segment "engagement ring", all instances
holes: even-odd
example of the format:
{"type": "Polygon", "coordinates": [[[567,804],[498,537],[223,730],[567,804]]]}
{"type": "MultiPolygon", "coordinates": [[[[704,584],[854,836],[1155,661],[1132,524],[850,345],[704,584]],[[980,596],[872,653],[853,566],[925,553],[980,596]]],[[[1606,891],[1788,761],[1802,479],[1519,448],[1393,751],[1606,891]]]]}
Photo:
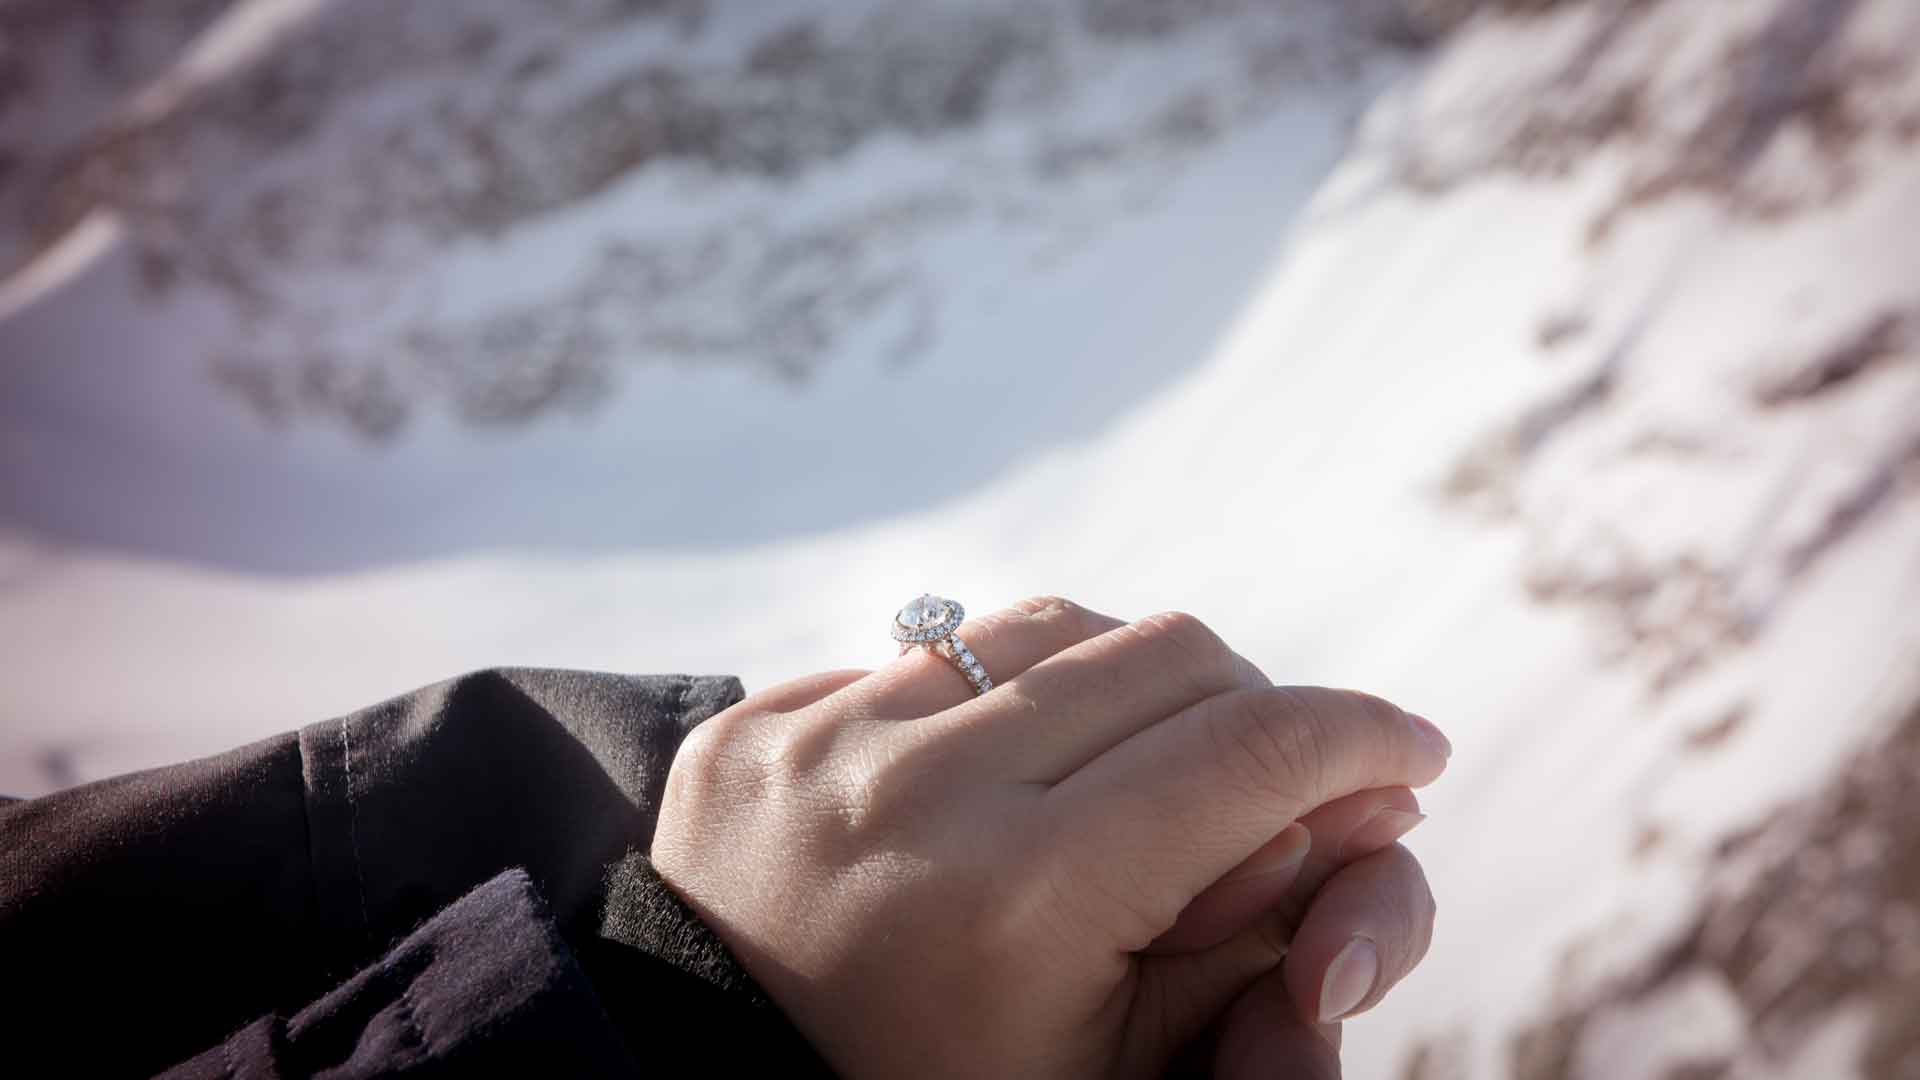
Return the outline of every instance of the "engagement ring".
{"type": "Polygon", "coordinates": [[[894,639],[901,643],[901,654],[918,645],[947,658],[971,683],[977,695],[986,693],[994,686],[991,678],[956,632],[964,617],[964,610],[959,603],[929,594],[923,594],[900,610],[895,617],[891,631],[894,639]]]}

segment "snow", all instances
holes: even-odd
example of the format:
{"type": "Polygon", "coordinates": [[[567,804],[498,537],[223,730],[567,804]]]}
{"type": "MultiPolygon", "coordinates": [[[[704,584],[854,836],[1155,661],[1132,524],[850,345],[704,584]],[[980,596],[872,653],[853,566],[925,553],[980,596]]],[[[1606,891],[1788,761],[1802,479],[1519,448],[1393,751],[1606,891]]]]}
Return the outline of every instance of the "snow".
{"type": "MultiPolygon", "coordinates": [[[[978,612],[1042,591],[1129,616],[1177,606],[1198,614],[1278,680],[1368,687],[1434,717],[1458,750],[1412,843],[1429,871],[1442,915],[1428,963],[1347,1035],[1349,1076],[1398,1077],[1416,1040],[1463,1038],[1466,1076],[1505,1076],[1509,1037],[1565,989],[1561,956],[1577,940],[1585,978],[1630,968],[1686,918],[1701,867],[1722,837],[1818,784],[1912,695],[1920,642],[1920,504],[1899,471],[1920,407],[1915,347],[1820,394],[1772,407],[1756,396],[1887,310],[1914,310],[1920,246],[1902,243],[1920,207],[1920,154],[1877,143],[1846,196],[1773,220],[1696,192],[1633,210],[1594,244],[1591,226],[1654,151],[1606,144],[1545,175],[1489,169],[1477,98],[1548,77],[1595,31],[1594,12],[1477,22],[1424,67],[1381,53],[1360,75],[1263,98],[1208,145],[1144,165],[1108,162],[1063,187],[1041,184],[1017,165],[1042,134],[1123,127],[1132,97],[1229,55],[1231,28],[1158,43],[1089,44],[1054,104],[927,140],[885,134],[791,181],[646,169],[564,209],[393,263],[421,280],[319,278],[349,305],[391,286],[395,305],[452,324],[573,287],[597,230],[662,219],[687,236],[784,234],[931,197],[872,254],[918,283],[894,301],[854,313],[828,359],[796,384],[730,365],[630,365],[594,410],[480,431],[428,410],[392,443],[371,446],[318,423],[260,424],[202,378],[203,352],[230,318],[204,291],[143,302],[125,236],[97,220],[0,287],[0,524],[0,789],[22,794],[221,748],[347,710],[458,671],[497,663],[739,673],[749,685],[887,658],[883,619],[929,588],[978,612]],[[1413,144],[1469,178],[1426,192],[1398,181],[1413,144]],[[1735,709],[1739,731],[1709,753],[1688,748],[1688,736],[1735,709]],[[1810,546],[1854,497],[1871,506],[1828,547],[1810,546]],[[1550,346],[1542,326],[1560,316],[1581,327],[1550,346]],[[929,441],[928,406],[956,423],[929,441]]],[[[1724,987],[1692,983],[1603,1020],[1575,1075],[1650,1077],[1679,1059],[1740,1053],[1743,1017],[1724,987]]],[[[1652,83],[1677,95],[1743,26],[1659,4],[1644,37],[1672,42],[1652,83]]],[[[1848,1013],[1790,1062],[1742,1058],[1741,1075],[1847,1075],[1866,1028],[1848,1013]]],[[[1767,192],[1824,170],[1803,133],[1777,140],[1746,181],[1767,192]]],[[[745,263],[677,299],[693,321],[720,320],[754,276],[745,263]]],[[[1654,54],[1623,45],[1603,66],[1631,72],[1654,54]]],[[[1879,24],[1904,25],[1890,2],[1863,6],[1879,24]]],[[[382,341],[377,318],[339,338],[382,341]]]]}

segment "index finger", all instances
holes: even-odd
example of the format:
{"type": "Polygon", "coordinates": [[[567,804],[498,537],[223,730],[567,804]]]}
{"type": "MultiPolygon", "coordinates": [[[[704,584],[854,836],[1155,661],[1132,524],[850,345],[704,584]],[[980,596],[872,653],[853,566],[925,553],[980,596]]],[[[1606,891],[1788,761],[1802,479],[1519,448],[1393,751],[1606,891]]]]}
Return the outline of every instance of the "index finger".
{"type": "Polygon", "coordinates": [[[1221,693],[1139,732],[1055,785],[1045,796],[1065,879],[1106,909],[1092,913],[1126,951],[1140,950],[1171,926],[1190,901],[1304,813],[1326,802],[1370,788],[1425,786],[1441,774],[1452,748],[1433,724],[1369,694],[1310,687],[1282,687],[1221,693]]]}

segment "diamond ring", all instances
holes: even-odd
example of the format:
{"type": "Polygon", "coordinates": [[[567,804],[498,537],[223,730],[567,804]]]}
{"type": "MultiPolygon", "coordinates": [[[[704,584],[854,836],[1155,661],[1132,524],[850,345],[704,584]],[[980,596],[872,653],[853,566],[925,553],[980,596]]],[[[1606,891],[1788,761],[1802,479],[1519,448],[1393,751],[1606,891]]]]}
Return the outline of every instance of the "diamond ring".
{"type": "Polygon", "coordinates": [[[915,647],[923,647],[948,659],[971,683],[977,695],[986,694],[993,686],[993,681],[967,646],[956,633],[965,615],[960,603],[928,594],[923,594],[900,610],[895,617],[891,632],[894,640],[900,642],[902,654],[915,647]]]}

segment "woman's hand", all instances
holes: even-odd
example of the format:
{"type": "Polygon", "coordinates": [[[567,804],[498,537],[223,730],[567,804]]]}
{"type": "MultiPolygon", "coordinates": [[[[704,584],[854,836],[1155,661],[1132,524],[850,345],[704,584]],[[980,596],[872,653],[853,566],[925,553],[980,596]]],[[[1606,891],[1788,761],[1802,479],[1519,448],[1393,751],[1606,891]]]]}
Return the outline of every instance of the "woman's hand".
{"type": "Polygon", "coordinates": [[[1410,823],[1371,810],[1412,810],[1410,788],[1438,777],[1450,748],[1432,725],[1366,694],[1313,688],[1276,688],[1194,618],[1165,614],[1127,625],[1050,598],[969,623],[960,633],[1001,685],[979,699],[945,660],[917,651],[878,671],[815,675],[756,695],[697,728],[674,761],[652,854],[657,869],[708,922],[835,1067],[850,1076],[1152,1075],[1234,1004],[1220,1035],[1220,1064],[1229,1069],[1267,1037],[1257,1013],[1284,996],[1316,1019],[1326,1007],[1371,1004],[1425,949],[1425,912],[1327,908],[1324,898],[1350,879],[1354,897],[1411,890],[1393,833],[1410,823]],[[1373,958],[1333,959],[1355,933],[1372,941],[1373,958]],[[1296,922],[1307,959],[1278,968],[1296,922]],[[1331,1003],[1329,969],[1338,969],[1343,999],[1331,1003]]]}

